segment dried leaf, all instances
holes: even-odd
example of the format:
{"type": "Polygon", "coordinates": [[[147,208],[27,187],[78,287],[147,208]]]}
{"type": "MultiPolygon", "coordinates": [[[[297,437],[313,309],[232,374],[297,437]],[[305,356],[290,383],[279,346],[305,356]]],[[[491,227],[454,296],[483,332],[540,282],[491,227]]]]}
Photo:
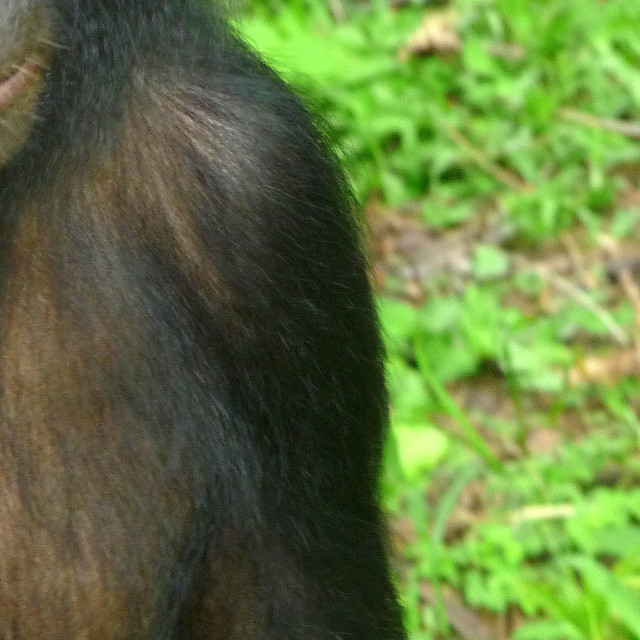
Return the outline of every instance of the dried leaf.
{"type": "Polygon", "coordinates": [[[404,62],[414,55],[424,55],[422,56],[457,53],[462,49],[462,43],[456,29],[456,17],[453,12],[427,13],[420,25],[399,52],[399,59],[404,62]]]}
{"type": "Polygon", "coordinates": [[[578,362],[571,370],[569,380],[572,385],[584,383],[614,383],[625,377],[638,375],[639,371],[637,353],[635,349],[620,350],[600,356],[594,356],[586,357],[578,362]]]}

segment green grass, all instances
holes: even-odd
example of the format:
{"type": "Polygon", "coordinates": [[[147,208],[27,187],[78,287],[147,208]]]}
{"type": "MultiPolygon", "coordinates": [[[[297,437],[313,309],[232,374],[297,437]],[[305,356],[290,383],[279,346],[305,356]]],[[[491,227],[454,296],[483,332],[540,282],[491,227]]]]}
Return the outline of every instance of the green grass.
{"type": "Polygon", "coordinates": [[[640,388],[632,362],[639,341],[636,260],[640,253],[640,141],[640,17],[640,5],[624,0],[459,0],[437,8],[454,24],[462,44],[458,52],[432,56],[399,55],[426,13],[416,2],[391,12],[385,3],[343,3],[346,20],[335,22],[323,0],[255,3],[239,23],[242,31],[286,77],[307,94],[331,126],[355,190],[371,221],[392,221],[412,243],[408,250],[387,231],[372,232],[392,403],[392,437],[388,448],[384,495],[393,523],[397,575],[411,638],[512,638],[516,640],[640,640],[640,388]],[[417,263],[426,275],[413,275],[417,263]]]}

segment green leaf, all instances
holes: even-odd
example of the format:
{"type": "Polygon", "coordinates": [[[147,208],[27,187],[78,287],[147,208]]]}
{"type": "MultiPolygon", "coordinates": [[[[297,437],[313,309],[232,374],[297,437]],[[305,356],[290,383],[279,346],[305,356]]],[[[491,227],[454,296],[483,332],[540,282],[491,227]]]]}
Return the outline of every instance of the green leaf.
{"type": "Polygon", "coordinates": [[[602,527],[589,530],[585,526],[584,519],[580,519],[568,529],[577,544],[591,555],[605,555],[618,558],[631,557],[637,557],[640,553],[640,528],[634,525],[602,527]]]}
{"type": "Polygon", "coordinates": [[[480,280],[487,280],[499,278],[505,275],[509,269],[509,258],[499,249],[490,245],[480,245],[475,249],[472,261],[472,269],[476,278],[480,280]]]}
{"type": "Polygon", "coordinates": [[[387,298],[377,298],[377,307],[382,329],[383,335],[389,349],[396,350],[402,347],[406,342],[412,338],[418,326],[419,315],[417,310],[407,304],[387,298]]]}
{"type": "Polygon", "coordinates": [[[465,67],[473,73],[479,76],[493,76],[499,74],[500,70],[495,58],[488,54],[483,42],[477,39],[470,39],[466,41],[463,54],[465,67]]]}
{"type": "Polygon", "coordinates": [[[422,327],[431,333],[446,333],[460,328],[461,324],[462,310],[462,304],[459,298],[453,297],[448,297],[444,298],[432,298],[423,306],[419,313],[420,323],[422,327]]]}
{"type": "Polygon", "coordinates": [[[630,209],[622,209],[615,212],[609,231],[612,236],[619,239],[631,237],[640,219],[640,209],[636,208],[630,209]]]}
{"type": "Polygon", "coordinates": [[[424,344],[416,353],[421,372],[430,390],[438,401],[443,409],[449,415],[458,421],[464,432],[469,444],[483,459],[491,468],[497,471],[502,468],[502,464],[487,446],[484,441],[464,413],[447,392],[444,386],[434,373],[427,358],[423,355],[426,351],[424,344]]]}
{"type": "Polygon", "coordinates": [[[387,378],[394,418],[406,421],[422,420],[433,408],[430,395],[427,390],[423,379],[419,371],[407,365],[403,359],[398,357],[388,358],[386,369],[387,373],[387,378]]]}
{"type": "Polygon", "coordinates": [[[474,374],[478,369],[479,361],[474,352],[462,336],[452,336],[423,333],[417,338],[414,345],[419,366],[422,371],[423,367],[420,363],[428,365],[440,382],[447,382],[463,378],[474,374]]]}
{"type": "Polygon", "coordinates": [[[579,572],[582,578],[592,591],[596,593],[606,602],[607,608],[610,612],[616,615],[620,620],[636,637],[640,637],[640,596],[621,581],[616,575],[594,560],[587,557],[576,557],[569,560],[569,564],[579,572]]]}
{"type": "Polygon", "coordinates": [[[567,621],[553,621],[542,620],[534,622],[526,623],[514,632],[511,640],[588,640],[586,635],[580,631],[577,627],[567,621]]]}
{"type": "Polygon", "coordinates": [[[395,423],[392,419],[392,433],[395,439],[400,465],[405,477],[409,481],[413,481],[426,471],[439,463],[446,455],[449,445],[448,439],[440,430],[433,426],[401,423],[395,423]]]}

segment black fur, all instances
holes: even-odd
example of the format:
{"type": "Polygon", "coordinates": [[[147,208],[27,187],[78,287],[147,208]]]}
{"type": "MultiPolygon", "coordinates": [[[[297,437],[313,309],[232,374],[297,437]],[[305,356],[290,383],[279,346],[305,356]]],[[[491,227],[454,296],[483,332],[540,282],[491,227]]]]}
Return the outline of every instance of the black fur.
{"type": "MultiPolygon", "coordinates": [[[[3,242],[0,323],[0,639],[305,640],[400,640],[404,635],[386,562],[376,486],[387,414],[380,341],[357,230],[343,178],[305,109],[285,86],[201,1],[189,0],[7,0],[18,25],[41,3],[49,30],[38,44],[48,63],[28,136],[0,171],[0,230],[3,242]]],[[[11,125],[11,112],[0,115],[0,124],[11,125]]]]}

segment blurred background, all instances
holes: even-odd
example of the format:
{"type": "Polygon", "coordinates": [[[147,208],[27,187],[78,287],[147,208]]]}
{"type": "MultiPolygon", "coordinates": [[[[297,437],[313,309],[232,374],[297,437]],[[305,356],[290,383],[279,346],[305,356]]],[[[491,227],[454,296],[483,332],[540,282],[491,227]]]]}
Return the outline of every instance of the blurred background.
{"type": "Polygon", "coordinates": [[[386,344],[392,416],[383,487],[384,504],[389,514],[395,572],[411,640],[640,640],[640,17],[640,4],[623,0],[458,0],[437,3],[413,0],[246,0],[236,19],[241,33],[309,100],[326,124],[352,183],[367,236],[386,344]]]}

